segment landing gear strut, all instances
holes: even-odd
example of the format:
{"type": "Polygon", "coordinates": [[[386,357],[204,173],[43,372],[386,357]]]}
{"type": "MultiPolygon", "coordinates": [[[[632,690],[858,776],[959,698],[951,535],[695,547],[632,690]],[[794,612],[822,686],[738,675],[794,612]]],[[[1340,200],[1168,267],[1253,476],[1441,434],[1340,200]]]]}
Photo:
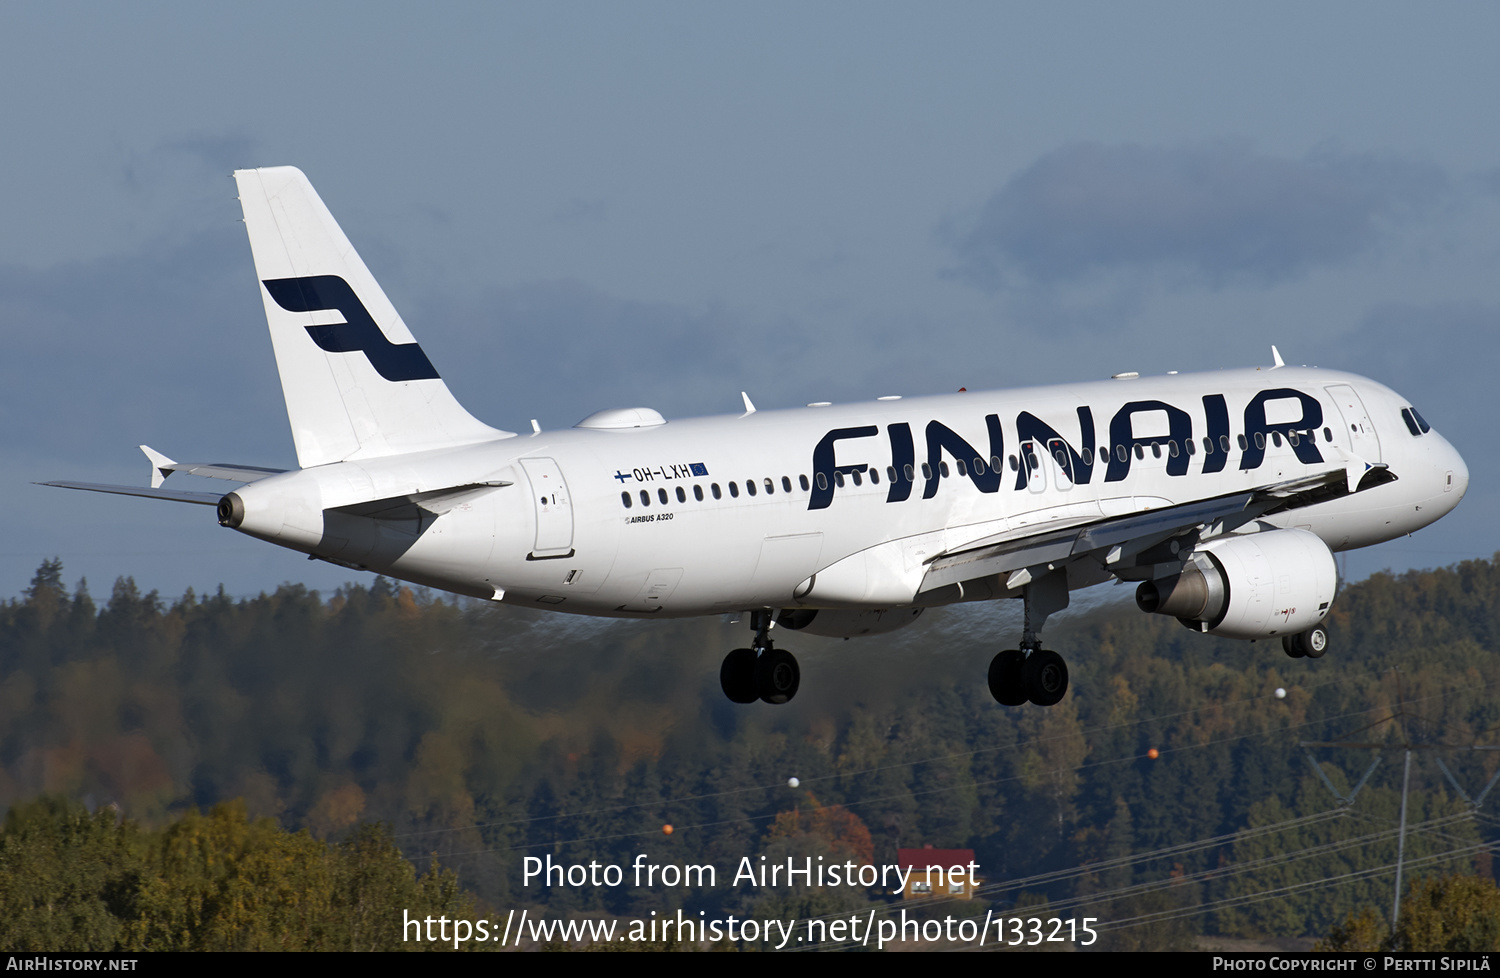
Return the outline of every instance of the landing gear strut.
{"type": "Polygon", "coordinates": [[[988,684],[993,697],[1002,705],[1015,706],[1030,702],[1039,706],[1051,706],[1061,701],[1067,691],[1069,679],[1066,663],[1058,653],[1040,648],[1040,629],[1049,615],[1066,607],[1068,603],[1065,570],[1054,570],[1023,584],[1024,624],[1020,649],[1004,650],[995,656],[989,667],[988,684]]]}
{"type": "Polygon", "coordinates": [[[726,656],[721,667],[721,687],[727,698],[736,703],[749,703],[759,699],[772,704],[784,704],[794,697],[800,685],[800,669],[796,659],[790,652],[774,648],[769,633],[774,621],[771,611],[762,610],[751,612],[751,626],[755,633],[751,648],[734,649],[726,656]]]}

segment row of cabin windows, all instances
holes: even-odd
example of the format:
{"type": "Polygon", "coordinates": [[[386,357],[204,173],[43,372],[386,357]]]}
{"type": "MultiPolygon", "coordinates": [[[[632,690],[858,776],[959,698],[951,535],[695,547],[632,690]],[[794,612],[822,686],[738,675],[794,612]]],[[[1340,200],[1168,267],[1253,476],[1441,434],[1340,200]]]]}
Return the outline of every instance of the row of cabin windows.
{"type": "MultiPolygon", "coordinates": [[[[959,477],[967,477],[971,469],[975,475],[985,475],[989,470],[1002,471],[1005,465],[998,456],[992,456],[988,463],[977,457],[970,462],[960,459],[954,461],[959,477]]],[[[1195,444],[1188,439],[1179,444],[1174,438],[1150,444],[1153,457],[1161,458],[1164,450],[1173,458],[1184,452],[1191,457],[1196,453],[1195,444]]],[[[915,481],[917,471],[912,464],[905,464],[901,473],[893,466],[885,467],[886,478],[893,483],[903,476],[907,482],[915,481]]],[[[1232,449],[1229,435],[1220,435],[1217,443],[1205,435],[1203,443],[1205,453],[1213,454],[1216,449],[1226,454],[1232,449]]],[[[1310,430],[1304,432],[1290,431],[1285,438],[1293,447],[1298,446],[1303,438],[1316,442],[1316,431],[1310,430]]],[[[880,485],[880,469],[871,466],[865,474],[872,485],[880,485]]],[[[763,481],[763,491],[769,496],[776,492],[776,480],[767,476],[763,481]]],[[[661,505],[669,505],[672,497],[664,486],[655,491],[661,505]]],[[[744,480],[744,492],[753,498],[758,492],[756,480],[744,480]]],[[[638,493],[641,506],[651,506],[651,491],[640,488],[638,493]]],[[[739,498],[741,490],[738,482],[728,482],[727,487],[730,498],[739,498]]],[[[701,484],[694,484],[691,491],[695,500],[704,502],[705,494],[701,484]]],[[[836,470],[832,481],[837,488],[845,488],[845,473],[836,470]]],[[[814,476],[819,489],[826,490],[828,486],[827,474],[819,472],[814,476]]],[[[688,493],[681,485],[673,489],[678,503],[686,503],[688,493]]],[[[1082,458],[1084,466],[1093,466],[1094,456],[1092,448],[1085,448],[1082,458]]],[[[1012,472],[1020,470],[1021,460],[1017,455],[1009,455],[1007,461],[1012,472]]],[[[622,505],[629,510],[634,504],[629,489],[621,492],[622,505]]],[[[1116,445],[1115,456],[1122,462],[1128,460],[1127,446],[1116,445]]],[[[709,491],[715,500],[723,498],[723,492],[718,483],[711,483],[709,491]]],[[[1262,451],[1266,446],[1266,436],[1258,431],[1254,437],[1256,448],[1262,451]]],[[[931,479],[933,474],[929,462],[919,466],[922,479],[931,479]]],[[[812,485],[806,474],[798,476],[799,488],[808,492],[812,485]]],[[[849,473],[855,487],[863,484],[862,471],[857,469],[849,473]]],[[[792,480],[782,475],[780,482],[783,492],[792,493],[792,480]]],[[[947,461],[940,461],[938,468],[941,477],[947,478],[951,474],[947,461]]],[[[1028,467],[1034,467],[1039,463],[1028,445],[1026,449],[1028,467]]],[[[1283,445],[1283,435],[1277,430],[1270,436],[1276,448],[1283,445]]],[[[1057,449],[1056,455],[1058,463],[1066,467],[1068,459],[1063,449],[1057,449]]],[[[1248,450],[1249,442],[1244,434],[1237,436],[1240,451],[1248,450]]],[[[1134,446],[1135,457],[1143,460],[1146,448],[1139,443],[1134,446]]],[[[1098,453],[1101,461],[1109,456],[1108,446],[1101,446],[1098,453]]],[[[1332,441],[1331,429],[1324,427],[1324,441],[1332,441]]]]}
{"type": "MultiPolygon", "coordinates": [[[[762,490],[767,496],[776,493],[776,480],[767,476],[759,489],[754,479],[744,481],[743,490],[747,496],[755,497],[762,490]]],[[[671,496],[665,486],[656,489],[656,496],[662,505],[670,504],[671,496]]],[[[640,489],[638,493],[641,506],[651,506],[651,490],[640,489]]],[[[729,481],[727,487],[730,498],[738,498],[741,493],[741,484],[729,481]]],[[[724,491],[717,482],[709,485],[709,492],[714,499],[723,499],[724,491]]],[[[682,485],[673,489],[677,502],[683,503],[687,502],[688,492],[682,485]]],[[[691,490],[694,500],[705,501],[705,492],[701,484],[694,484],[691,490]]],[[[628,489],[621,493],[623,507],[628,509],[633,507],[632,494],[628,489]]],[[[781,490],[786,493],[793,492],[791,479],[783,475],[780,479],[781,490]]],[[[800,475],[801,488],[805,491],[809,489],[810,483],[807,475],[800,475]]]]}

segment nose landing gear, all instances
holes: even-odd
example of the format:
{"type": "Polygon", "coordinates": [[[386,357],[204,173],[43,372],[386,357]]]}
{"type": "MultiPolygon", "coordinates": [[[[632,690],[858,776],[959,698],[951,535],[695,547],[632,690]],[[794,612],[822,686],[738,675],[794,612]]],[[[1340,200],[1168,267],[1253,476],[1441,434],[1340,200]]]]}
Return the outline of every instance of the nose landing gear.
{"type": "Polygon", "coordinates": [[[800,685],[800,669],[796,659],[790,652],[774,648],[768,634],[773,623],[772,612],[763,610],[751,612],[751,626],[756,632],[751,648],[736,649],[727,654],[721,666],[721,687],[727,698],[736,703],[750,703],[758,699],[771,704],[784,704],[794,697],[800,685]]]}

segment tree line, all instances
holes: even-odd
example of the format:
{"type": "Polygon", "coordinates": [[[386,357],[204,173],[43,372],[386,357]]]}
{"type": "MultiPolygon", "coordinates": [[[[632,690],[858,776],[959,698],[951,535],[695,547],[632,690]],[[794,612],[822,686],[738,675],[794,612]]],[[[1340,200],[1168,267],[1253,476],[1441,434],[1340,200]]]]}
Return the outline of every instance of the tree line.
{"type": "MultiPolygon", "coordinates": [[[[204,878],[169,899],[145,882],[191,863],[169,861],[167,835],[192,831],[272,847],[323,881],[296,891],[334,895],[371,860],[401,859],[414,887],[455,887],[449,900],[568,913],[638,915],[680,908],[725,913],[775,902],[809,911],[885,899],[885,894],[722,886],[707,890],[524,886],[524,857],[628,865],[634,856],[731,868],[746,854],[855,851],[891,863],[897,847],[974,848],[989,897],[1009,906],[1087,900],[1107,919],[1162,918],[1111,937],[1122,946],[1173,946],[1197,934],[1325,936],[1369,906],[1389,907],[1390,877],[1358,874],[1394,861],[1400,792],[1399,736],[1459,746],[1499,742],[1500,568],[1488,560],[1346,585],[1332,609],[1333,649],[1321,660],[1288,660],[1275,642],[1236,643],[1199,635],[1116,601],[1051,625],[1047,643],[1068,653],[1074,688],[1057,708],[999,708],[982,681],[989,656],[1014,641],[1011,602],[938,611],[896,634],[849,642],[785,635],[803,663],[803,692],[787,707],[734,706],[717,691],[718,659],[746,636],[721,620],[618,622],[564,618],[412,590],[380,578],[323,595],[292,583],[260,596],[143,593],[125,576],[97,603],[84,582],[67,587],[60,562],[46,561],[23,594],[0,605],[0,805],[11,809],[3,845],[44,838],[41,812],[95,849],[135,853],[111,897],[83,916],[121,941],[143,939],[147,907],[212,904],[204,878]],[[1388,747],[1351,807],[1342,805],[1323,779],[1347,797],[1376,752],[1322,748],[1307,752],[1299,742],[1338,740],[1357,732],[1388,747]],[[1007,890],[1004,881],[1099,866],[1007,890]]],[[[1457,873],[1493,877],[1484,844],[1495,835],[1427,755],[1413,765],[1406,850],[1419,879],[1457,873]]],[[[1494,751],[1442,754],[1454,779],[1472,799],[1495,771],[1494,751]]],[[[209,941],[189,913],[148,932],[151,940],[209,941]]],[[[334,945],[366,939],[355,924],[307,924],[334,945]]],[[[66,869],[100,881],[99,860],[81,856],[66,869]]],[[[52,844],[28,841],[29,860],[52,844]]]]}

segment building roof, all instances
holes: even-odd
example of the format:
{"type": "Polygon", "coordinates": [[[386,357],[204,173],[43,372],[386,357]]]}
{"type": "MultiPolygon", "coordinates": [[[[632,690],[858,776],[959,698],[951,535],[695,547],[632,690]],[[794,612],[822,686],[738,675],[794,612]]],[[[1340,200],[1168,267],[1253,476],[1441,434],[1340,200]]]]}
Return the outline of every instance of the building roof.
{"type": "Polygon", "coordinates": [[[903,868],[909,868],[923,871],[929,866],[940,867],[946,870],[957,867],[966,867],[974,861],[974,849],[940,849],[926,847],[922,848],[898,848],[898,864],[903,868]]]}

